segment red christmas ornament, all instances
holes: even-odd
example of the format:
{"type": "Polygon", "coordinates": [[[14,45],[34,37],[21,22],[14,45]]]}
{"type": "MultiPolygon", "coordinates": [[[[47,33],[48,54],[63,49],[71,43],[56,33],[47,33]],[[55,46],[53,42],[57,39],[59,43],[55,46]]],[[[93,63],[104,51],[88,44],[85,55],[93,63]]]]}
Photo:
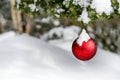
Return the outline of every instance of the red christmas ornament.
{"type": "Polygon", "coordinates": [[[89,60],[95,56],[97,50],[97,46],[94,40],[91,38],[89,36],[84,29],[83,29],[80,36],[76,39],[75,40],[72,45],[72,51],[74,55],[76,58],[84,61],[89,60]]]}

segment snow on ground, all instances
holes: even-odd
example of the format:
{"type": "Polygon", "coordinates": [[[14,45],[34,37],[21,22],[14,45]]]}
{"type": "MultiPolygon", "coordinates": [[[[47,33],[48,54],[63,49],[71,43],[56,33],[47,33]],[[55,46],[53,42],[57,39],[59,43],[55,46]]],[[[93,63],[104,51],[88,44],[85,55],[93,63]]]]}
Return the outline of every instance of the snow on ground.
{"type": "Polygon", "coordinates": [[[14,37],[15,33],[13,32],[9,32],[5,33],[1,35],[0,36],[0,42],[10,38],[13,37],[14,37]]]}
{"type": "Polygon", "coordinates": [[[70,47],[72,43],[69,41],[58,40],[49,42],[50,44],[47,43],[33,37],[29,36],[25,34],[21,35],[16,35],[12,32],[10,32],[0,35],[0,80],[119,80],[120,78],[119,73],[120,75],[120,56],[117,55],[110,52],[99,49],[98,50],[97,54],[92,60],[86,61],[85,62],[77,60],[72,54],[71,49],[70,47]],[[64,51],[65,45],[67,50],[65,50],[64,51]],[[63,50],[60,48],[64,48],[63,50]],[[6,36],[5,37],[5,38],[2,37],[6,36]],[[57,46],[59,47],[54,47],[57,46]]]}

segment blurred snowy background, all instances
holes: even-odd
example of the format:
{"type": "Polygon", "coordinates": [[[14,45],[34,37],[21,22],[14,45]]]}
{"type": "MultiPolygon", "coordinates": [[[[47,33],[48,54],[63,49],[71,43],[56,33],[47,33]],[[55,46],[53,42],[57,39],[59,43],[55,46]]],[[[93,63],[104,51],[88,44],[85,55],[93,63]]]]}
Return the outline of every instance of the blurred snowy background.
{"type": "MultiPolygon", "coordinates": [[[[120,75],[120,22],[120,18],[117,14],[113,14],[112,18],[107,19],[105,18],[101,18],[92,22],[88,25],[85,28],[91,37],[97,42],[98,48],[97,54],[92,60],[85,62],[80,61],[76,59],[73,55],[71,51],[71,46],[73,41],[77,38],[81,31],[83,27],[83,23],[78,22],[66,17],[67,16],[63,16],[59,19],[56,19],[52,16],[48,15],[48,14],[43,12],[42,14],[33,16],[28,15],[24,12],[15,9],[14,4],[15,4],[15,0],[0,0],[0,80],[67,80],[65,79],[74,80],[81,80],[79,79],[86,80],[119,80],[120,78],[119,73],[120,75]]],[[[106,13],[111,12],[111,7],[108,11],[104,10],[105,12],[106,13]]],[[[105,0],[106,3],[110,1],[111,0],[105,0]]],[[[97,9],[99,13],[101,9],[97,9]]],[[[34,8],[33,4],[32,6],[32,10],[34,8]]],[[[93,0],[96,1],[98,0],[93,0]]],[[[108,6],[107,9],[109,8],[108,6]]],[[[55,15],[58,16],[60,15],[55,15]]]]}
{"type": "MultiPolygon", "coordinates": [[[[36,16],[31,18],[29,15],[29,17],[23,12],[13,11],[9,0],[0,0],[0,33],[8,32],[9,31],[14,30],[17,32],[23,33],[27,33],[31,35],[46,41],[58,39],[61,39],[66,40],[67,38],[71,40],[72,40],[79,35],[83,26],[82,27],[81,23],[77,22],[66,17],[65,16],[60,18],[61,19],[57,20],[50,16],[46,16],[49,14],[44,13],[40,15],[36,15],[36,16]],[[14,19],[12,22],[12,18],[14,19]],[[68,35],[65,33],[69,33],[68,35]],[[14,17],[11,16],[13,15],[14,17]],[[19,21],[21,20],[22,22],[19,21]],[[12,10],[12,14],[11,12],[12,10]],[[18,17],[15,17],[16,16],[18,17]],[[17,20],[18,19],[20,20],[17,20]]],[[[89,24],[86,28],[86,29],[91,37],[96,41],[99,47],[116,53],[120,53],[120,35],[119,37],[120,31],[120,20],[119,16],[118,16],[114,14],[112,18],[108,19],[103,19],[97,20],[92,23],[89,24]]],[[[12,1],[11,2],[12,4],[12,1]]]]}

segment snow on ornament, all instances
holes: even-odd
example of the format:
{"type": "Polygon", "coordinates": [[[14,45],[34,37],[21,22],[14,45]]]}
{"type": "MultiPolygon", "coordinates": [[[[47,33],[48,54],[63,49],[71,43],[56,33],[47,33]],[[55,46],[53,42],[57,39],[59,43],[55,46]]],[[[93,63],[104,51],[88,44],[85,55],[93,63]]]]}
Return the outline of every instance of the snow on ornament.
{"type": "Polygon", "coordinates": [[[90,37],[86,31],[87,30],[83,29],[80,35],[77,39],[75,39],[72,45],[72,51],[74,55],[77,59],[85,61],[88,60],[92,59],[95,55],[97,50],[97,46],[94,40],[91,38],[90,37]]]}

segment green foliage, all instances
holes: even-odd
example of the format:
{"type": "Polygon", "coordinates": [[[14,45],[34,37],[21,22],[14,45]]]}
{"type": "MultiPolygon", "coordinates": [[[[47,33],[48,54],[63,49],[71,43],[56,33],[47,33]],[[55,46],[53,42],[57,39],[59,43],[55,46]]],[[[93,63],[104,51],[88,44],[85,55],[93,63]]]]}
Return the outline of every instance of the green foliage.
{"type": "MultiPolygon", "coordinates": [[[[81,14],[84,7],[84,6],[77,5],[73,4],[73,0],[36,0],[36,3],[35,0],[21,0],[21,3],[16,5],[19,5],[19,9],[23,10],[25,13],[36,15],[36,14],[39,15],[43,13],[43,12],[47,14],[47,15],[51,15],[56,17],[55,15],[61,16],[59,17],[66,16],[68,18],[73,19],[71,20],[77,21],[78,18],[81,14]],[[31,10],[29,6],[31,4],[35,5],[37,9],[34,9],[34,11],[31,10]],[[55,10],[59,10],[57,9],[62,9],[65,11],[58,12],[55,10]]],[[[91,22],[93,22],[99,19],[102,19],[111,18],[113,17],[111,16],[115,14],[119,15],[119,10],[118,12],[119,4],[117,0],[111,0],[112,5],[111,6],[113,7],[114,13],[111,14],[111,15],[107,15],[104,13],[103,12],[100,16],[96,11],[96,10],[91,8],[89,4],[87,7],[86,6],[88,13],[89,17],[91,20],[91,22]]],[[[90,5],[92,1],[93,0],[89,0],[90,5]]]]}
{"type": "Polygon", "coordinates": [[[117,0],[111,0],[112,4],[111,6],[113,7],[114,11],[115,14],[119,14],[118,10],[119,6],[119,2],[118,4],[117,0]]]}

